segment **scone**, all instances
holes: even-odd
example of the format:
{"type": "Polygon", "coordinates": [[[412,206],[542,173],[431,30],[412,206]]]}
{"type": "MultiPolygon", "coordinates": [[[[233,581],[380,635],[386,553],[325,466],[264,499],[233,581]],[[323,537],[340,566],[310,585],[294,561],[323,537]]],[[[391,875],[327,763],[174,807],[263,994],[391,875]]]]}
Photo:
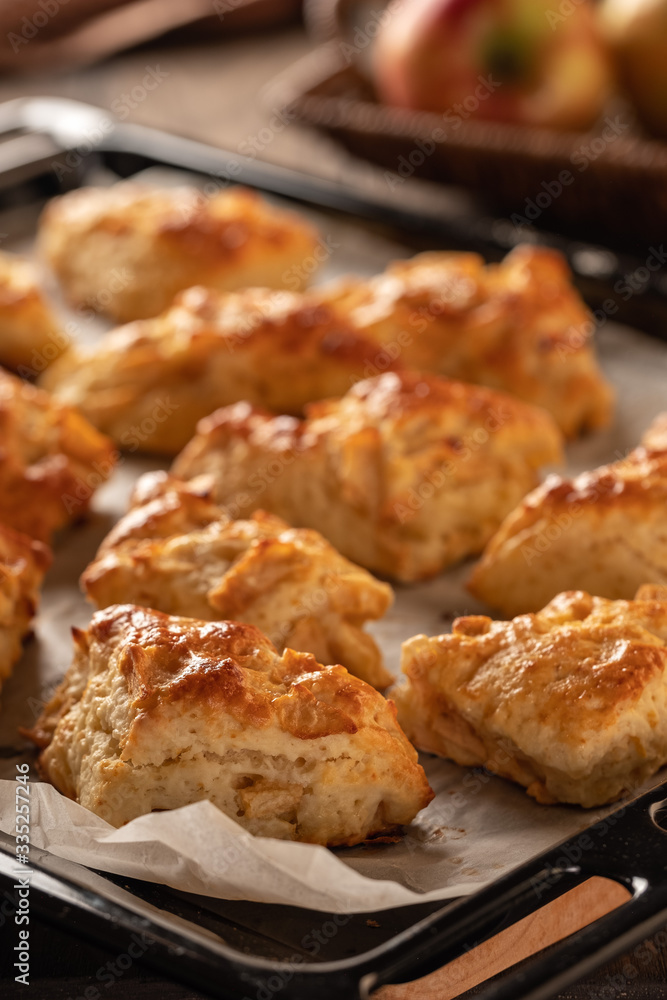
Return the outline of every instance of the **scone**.
{"type": "Polygon", "coordinates": [[[55,400],[47,393],[0,369],[0,522],[37,539],[48,541],[55,530],[80,518],[85,512],[96,490],[112,472],[116,457],[112,443],[91,426],[76,410],[55,400]]]}
{"type": "Polygon", "coordinates": [[[127,181],[108,188],[81,188],[54,199],[47,205],[40,222],[39,247],[72,304],[101,312],[120,322],[155,316],[168,307],[176,293],[196,284],[222,290],[232,290],[253,285],[299,289],[317,265],[318,234],[313,227],[297,215],[272,206],[255,193],[237,186],[209,197],[192,187],[157,189],[127,181]]]}
{"type": "Polygon", "coordinates": [[[515,249],[499,264],[485,266],[483,259],[475,254],[427,253],[393,263],[386,272],[367,281],[351,279],[322,290],[323,300],[337,304],[364,335],[380,342],[391,357],[400,357],[403,366],[500,389],[548,410],[568,437],[609,423],[613,395],[598,366],[592,343],[593,319],[573,286],[565,259],[547,248],[523,245],[515,249]]]}
{"type": "Polygon", "coordinates": [[[286,647],[313,654],[319,662],[343,664],[349,671],[377,688],[387,687],[393,680],[373,639],[362,628],[365,621],[382,617],[392,602],[392,589],[344,558],[316,531],[292,528],[278,517],[259,511],[248,520],[232,521],[210,498],[210,485],[206,481],[186,483],[160,472],[144,474],[137,484],[129,513],[114,527],[81,579],[87,595],[99,609],[123,601],[182,616],[210,620],[231,619],[256,625],[282,653],[286,647]]]}
{"type": "Polygon", "coordinates": [[[629,599],[643,582],[667,586],[667,414],[661,415],[643,437],[642,445],[620,460],[570,479],[552,475],[523,501],[505,520],[473,572],[467,586],[476,597],[509,616],[539,609],[560,590],[581,589],[604,597],[629,599]]]}
{"type": "Polygon", "coordinates": [[[494,621],[482,615],[456,619],[451,634],[436,637],[416,636],[404,644],[402,658],[403,680],[392,692],[401,726],[419,749],[445,756],[463,765],[480,766],[525,786],[529,794],[544,804],[560,802],[592,807],[611,802],[637,787],[667,762],[667,588],[645,587],[630,601],[608,601],[577,590],[560,594],[540,612],[517,617],[512,621],[494,621]]]}
{"type": "Polygon", "coordinates": [[[36,726],[35,737],[49,737],[49,727],[57,719],[51,739],[39,760],[48,779],[60,790],[117,827],[150,811],[172,809],[206,798],[254,834],[335,846],[355,844],[409,823],[433,796],[415,751],[397,725],[393,703],[340,666],[320,666],[312,655],[286,649],[281,655],[254,625],[172,617],[156,611],[125,604],[96,613],[87,632],[74,630],[74,660],[58,694],[36,726]]]}
{"type": "Polygon", "coordinates": [[[35,376],[62,353],[67,343],[67,339],[61,330],[53,313],[38,285],[36,270],[30,261],[17,255],[0,252],[0,364],[26,377],[35,376]]]}
{"type": "Polygon", "coordinates": [[[198,420],[222,406],[244,400],[280,413],[300,414],[306,402],[343,393],[373,367],[379,348],[363,339],[331,307],[314,304],[306,294],[255,288],[229,294],[194,287],[178,296],[172,306],[159,317],[130,324],[105,335],[95,347],[70,351],[47,371],[42,383],[66,403],[77,406],[98,429],[110,435],[121,448],[175,455],[194,434],[198,420]]]}
{"type": "Polygon", "coordinates": [[[39,587],[51,561],[50,551],[45,545],[0,524],[0,687],[10,674],[13,666],[20,657],[22,640],[28,632],[39,600],[39,587]]]}
{"type": "Polygon", "coordinates": [[[201,422],[196,436],[174,462],[173,473],[186,480],[206,472],[214,477],[217,499],[235,518],[262,507],[294,524],[319,530],[343,555],[370,569],[403,581],[425,579],[470,554],[481,550],[508,511],[537,483],[539,466],[561,460],[561,436],[548,413],[488,389],[409,372],[385,374],[356,384],[343,398],[309,405],[306,420],[272,416],[245,403],[223,409],[201,422]]]}

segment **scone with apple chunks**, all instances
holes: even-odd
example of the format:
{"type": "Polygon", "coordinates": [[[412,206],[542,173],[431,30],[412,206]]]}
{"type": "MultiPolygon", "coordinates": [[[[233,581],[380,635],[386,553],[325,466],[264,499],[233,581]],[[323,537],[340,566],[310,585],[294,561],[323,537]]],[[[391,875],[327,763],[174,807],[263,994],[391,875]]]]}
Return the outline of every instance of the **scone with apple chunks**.
{"type": "Polygon", "coordinates": [[[667,763],[667,588],[646,586],[630,601],[612,601],[577,591],[561,593],[539,613],[519,616],[512,621],[494,621],[482,615],[456,619],[451,634],[435,637],[417,636],[404,643],[402,657],[403,680],[391,693],[397,704],[399,722],[416,747],[470,766],[480,766],[527,787],[528,794],[545,804],[560,802],[590,807],[609,803],[637,787],[667,763]]]}
{"type": "Polygon", "coordinates": [[[643,437],[641,445],[623,459],[570,479],[553,475],[521,502],[502,524],[473,571],[467,586],[476,597],[508,616],[537,610],[561,590],[580,589],[608,598],[631,598],[641,583],[667,585],[667,413],[659,416],[643,437]]]}
{"type": "Polygon", "coordinates": [[[317,529],[344,555],[367,568],[403,581],[427,578],[468,555],[481,550],[509,510],[537,483],[539,466],[561,461],[561,436],[552,418],[544,411],[488,389],[410,372],[387,374],[358,383],[342,398],[311,404],[303,422],[289,417],[274,417],[245,403],[221,410],[200,422],[197,435],[174,462],[173,473],[187,480],[205,472],[214,478],[217,501],[237,518],[262,507],[295,525],[317,529]]]}
{"type": "Polygon", "coordinates": [[[154,316],[166,309],[178,292],[196,284],[226,291],[257,285],[298,290],[317,265],[319,240],[316,230],[299,215],[274,207],[250,190],[236,187],[207,196],[193,187],[153,188],[130,181],[107,188],[81,188],[51,200],[40,221],[39,247],[72,304],[103,313],[120,323],[154,316]]]}
{"type": "Polygon", "coordinates": [[[40,757],[40,766],[54,786],[116,827],[152,810],[174,809],[206,798],[254,834],[333,846],[355,844],[409,823],[433,796],[416,753],[397,724],[394,705],[340,666],[320,666],[312,655],[286,650],[281,654],[253,625],[173,617],[127,604],[96,613],[87,632],[74,630],[74,660],[59,692],[36,725],[34,737],[45,742],[55,721],[53,735],[40,757]]]}
{"type": "Polygon", "coordinates": [[[0,369],[0,439],[2,443],[0,454],[0,521],[33,538],[48,542],[55,530],[78,519],[85,513],[96,490],[113,471],[116,453],[110,441],[102,435],[76,410],[55,400],[47,393],[0,369]]]}
{"type": "Polygon", "coordinates": [[[35,266],[26,258],[0,251],[0,364],[19,373],[24,377],[36,376],[64,351],[68,343],[68,338],[60,328],[51,308],[39,287],[35,266]]]}
{"type": "Polygon", "coordinates": [[[50,550],[43,544],[0,524],[0,687],[9,676],[14,665],[20,657],[22,649],[22,641],[29,631],[39,600],[39,588],[51,561],[50,550]]]}
{"type": "Polygon", "coordinates": [[[164,314],[108,332],[94,347],[71,350],[46,372],[42,384],[63,401],[76,406],[98,429],[112,437],[121,448],[175,455],[194,434],[198,420],[220,407],[243,400],[279,413],[300,414],[307,402],[342,393],[374,369],[379,347],[363,339],[336,311],[299,293],[256,288],[226,294],[194,286],[179,296],[164,314]]]}
{"type": "Polygon", "coordinates": [[[342,663],[350,672],[377,688],[386,688],[395,679],[385,667],[377,643],[362,629],[365,620],[382,618],[393,600],[392,589],[343,557],[317,531],[290,528],[283,520],[259,510],[247,520],[233,521],[210,498],[211,486],[204,478],[187,483],[159,472],[145,474],[138,482],[128,514],[112,529],[83,575],[81,585],[98,609],[117,603],[132,603],[180,616],[210,620],[231,619],[256,625],[282,653],[285,647],[313,654],[320,663],[342,663]]]}
{"type": "Polygon", "coordinates": [[[574,287],[565,260],[557,252],[541,247],[523,245],[513,250],[500,264],[486,265],[480,256],[468,253],[426,253],[392,263],[385,272],[368,280],[350,278],[317,292],[344,311],[363,334],[383,345],[389,354],[407,367],[496,388],[550,411],[567,437],[609,424],[614,394],[599,369],[592,341],[594,321],[574,287]]]}

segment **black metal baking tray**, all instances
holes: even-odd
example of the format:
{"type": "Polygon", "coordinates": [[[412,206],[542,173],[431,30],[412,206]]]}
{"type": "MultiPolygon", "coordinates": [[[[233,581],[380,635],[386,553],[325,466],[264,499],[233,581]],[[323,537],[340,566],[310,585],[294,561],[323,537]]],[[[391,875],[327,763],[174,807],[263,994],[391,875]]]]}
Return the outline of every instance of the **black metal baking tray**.
{"type": "MultiPolygon", "coordinates": [[[[661,784],[590,828],[537,857],[481,891],[426,915],[420,906],[382,912],[380,935],[366,930],[366,913],[349,918],[286,907],[224,902],[186,895],[151,884],[98,874],[34,848],[30,857],[30,905],[35,914],[90,941],[122,949],[137,935],[146,946],[141,961],[216,998],[233,999],[280,995],[286,1000],[364,1000],[382,985],[407,982],[433,971],[590,878],[598,875],[621,883],[631,895],[627,902],[480,993],[481,1000],[545,1000],[659,929],[667,920],[667,825],[667,784],[661,784]],[[320,962],[303,943],[313,928],[321,927],[328,939],[338,938],[320,962]]],[[[9,895],[25,867],[16,863],[12,839],[0,834],[0,881],[9,895]]]]}
{"type": "MultiPolygon", "coordinates": [[[[436,969],[595,875],[615,880],[627,888],[631,899],[624,905],[504,978],[481,994],[487,1000],[548,998],[667,923],[667,784],[654,788],[590,829],[584,842],[579,834],[466,899],[446,905],[431,903],[382,912],[380,921],[366,922],[377,913],[344,917],[291,907],[215,900],[183,894],[162,886],[89,870],[32,847],[30,858],[31,910],[43,919],[93,942],[124,949],[137,933],[146,946],[139,960],[214,997],[233,1000],[279,994],[285,1000],[367,997],[384,984],[408,981],[436,969]],[[310,945],[313,929],[322,928],[328,946],[318,951],[310,945]]],[[[41,203],[44,198],[86,182],[90,172],[102,166],[125,178],[151,165],[186,169],[224,183],[229,179],[332,212],[343,212],[400,233],[403,242],[415,246],[474,247],[493,260],[506,249],[491,228],[438,217],[426,218],[399,207],[360,198],[353,190],[139,126],[119,124],[109,130],[107,113],[76,102],[37,98],[0,105],[0,208],[41,203]]],[[[12,898],[19,870],[13,839],[0,834],[0,888],[12,898]]],[[[633,297],[631,322],[645,328],[638,305],[642,300],[656,327],[665,295],[655,290],[633,297]]],[[[590,258],[586,269],[596,295],[607,296],[615,278],[608,263],[593,275],[590,258]]],[[[545,233],[544,239],[567,253],[575,269],[582,249],[545,233]]]]}

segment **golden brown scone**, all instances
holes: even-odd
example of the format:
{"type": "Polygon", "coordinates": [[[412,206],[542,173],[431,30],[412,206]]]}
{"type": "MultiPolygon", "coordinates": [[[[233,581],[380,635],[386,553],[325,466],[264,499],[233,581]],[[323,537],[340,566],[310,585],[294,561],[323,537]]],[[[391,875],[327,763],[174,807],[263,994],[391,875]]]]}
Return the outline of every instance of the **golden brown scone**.
{"type": "Polygon", "coordinates": [[[621,460],[571,478],[550,475],[544,484],[528,495],[506,519],[490,543],[467,583],[471,593],[506,616],[537,610],[561,590],[582,589],[607,598],[630,598],[642,583],[667,584],[667,414],[663,414],[646,433],[641,445],[621,460]]]}
{"type": "Polygon", "coordinates": [[[244,403],[224,409],[201,421],[196,436],[174,462],[173,474],[188,479],[206,472],[214,477],[217,499],[234,518],[263,507],[293,524],[319,530],[340,552],[367,568],[407,582],[428,577],[469,554],[479,552],[511,507],[536,483],[539,466],[561,460],[561,436],[548,413],[488,389],[409,372],[387,374],[357,383],[343,398],[309,405],[305,422],[288,417],[273,417],[244,403]]]}
{"type": "Polygon", "coordinates": [[[608,601],[577,590],[560,594],[539,613],[519,616],[512,621],[494,621],[482,615],[456,619],[451,634],[431,638],[416,636],[404,644],[402,658],[403,680],[391,693],[397,704],[399,722],[418,748],[444,756],[464,765],[483,766],[526,787],[529,794],[542,803],[566,802],[591,807],[608,803],[633,790],[667,762],[667,588],[642,587],[633,601],[608,601]]]}
{"type": "MultiPolygon", "coordinates": [[[[87,632],[74,630],[75,652],[72,666],[56,698],[58,718],[53,737],[39,759],[46,776],[61,791],[116,826],[154,810],[173,809],[206,798],[254,834],[329,845],[351,845],[409,823],[433,796],[415,751],[396,723],[394,706],[375,690],[339,666],[320,666],[312,655],[287,649],[281,655],[255,626],[233,622],[203,622],[124,604],[96,613],[87,632]]],[[[37,722],[36,735],[55,720],[54,706],[47,706],[44,719],[37,722]]]]}
{"type": "Polygon", "coordinates": [[[194,434],[198,420],[224,405],[244,400],[280,413],[301,413],[306,402],[344,393],[354,381],[364,377],[377,356],[378,346],[365,341],[330,306],[314,304],[306,294],[255,288],[236,293],[221,293],[193,287],[177,297],[171,308],[159,317],[134,323],[107,334],[95,347],[70,351],[47,371],[42,383],[66,403],[77,406],[97,428],[111,436],[120,447],[175,455],[194,434]]]}
{"type": "Polygon", "coordinates": [[[36,270],[30,261],[22,257],[0,251],[0,365],[13,369],[26,377],[35,376],[64,351],[67,341],[38,285],[36,270]]]}
{"type": "Polygon", "coordinates": [[[39,599],[39,587],[51,561],[50,550],[41,543],[0,524],[0,687],[10,674],[13,666],[20,656],[22,640],[29,630],[39,599]]]}
{"type": "Polygon", "coordinates": [[[322,297],[344,310],[363,334],[382,343],[391,357],[399,357],[404,366],[500,389],[550,411],[567,437],[608,424],[614,395],[598,367],[592,343],[593,319],[571,283],[571,276],[562,255],[546,248],[523,245],[513,250],[500,264],[486,266],[482,258],[474,254],[427,252],[408,260],[394,262],[384,273],[367,281],[349,279],[321,291],[322,297]]]}
{"type": "Polygon", "coordinates": [[[0,521],[34,538],[47,542],[55,530],[81,517],[85,512],[96,489],[112,472],[116,457],[112,443],[91,426],[76,410],[55,400],[47,393],[0,369],[0,521]]]}
{"type": "Polygon", "coordinates": [[[107,188],[81,188],[54,199],[46,207],[40,223],[39,246],[72,304],[102,312],[119,322],[155,316],[168,307],[176,293],[196,284],[224,291],[259,285],[275,288],[300,289],[317,263],[318,234],[312,226],[296,214],[275,208],[254,192],[238,187],[207,197],[193,187],[157,189],[130,182],[107,188]]]}
{"type": "Polygon", "coordinates": [[[341,556],[319,533],[305,529],[294,529],[276,516],[258,511],[249,520],[233,521],[210,498],[210,484],[204,481],[185,483],[162,472],[146,473],[137,484],[129,513],[115,526],[82,576],[82,586],[97,608],[125,602],[156,609],[170,614],[209,620],[231,619],[256,625],[282,653],[286,647],[313,654],[319,662],[341,663],[351,672],[377,688],[385,688],[393,681],[375,641],[361,629],[366,620],[382,618],[393,600],[392,589],[341,556]]]}

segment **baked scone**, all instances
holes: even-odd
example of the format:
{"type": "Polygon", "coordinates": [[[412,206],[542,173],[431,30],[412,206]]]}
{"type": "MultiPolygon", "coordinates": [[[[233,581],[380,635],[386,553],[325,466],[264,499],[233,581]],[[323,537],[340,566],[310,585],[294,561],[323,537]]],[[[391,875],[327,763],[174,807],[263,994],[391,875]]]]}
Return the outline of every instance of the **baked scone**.
{"type": "Polygon", "coordinates": [[[259,510],[249,520],[233,521],[210,499],[210,483],[203,481],[182,482],[162,472],[146,473],[137,484],[129,513],[113,528],[82,577],[82,587],[98,609],[117,603],[131,603],[186,617],[212,620],[231,619],[256,625],[282,653],[286,647],[313,654],[319,662],[343,664],[349,671],[377,688],[386,688],[393,680],[372,637],[362,630],[365,620],[382,618],[393,600],[391,588],[341,556],[321,535],[309,529],[293,529],[279,518],[259,510]]]}
{"type": "Polygon", "coordinates": [[[13,666],[21,655],[22,640],[28,632],[39,600],[39,587],[51,561],[50,551],[45,545],[0,524],[0,687],[9,676],[13,666]]]}
{"type": "Polygon", "coordinates": [[[383,343],[390,356],[400,356],[403,366],[500,389],[548,410],[569,438],[584,430],[605,426],[610,420],[613,395],[598,366],[592,342],[593,319],[572,284],[567,264],[560,254],[542,247],[523,245],[511,251],[501,263],[486,266],[482,258],[470,253],[426,253],[392,263],[386,272],[367,281],[350,279],[322,290],[322,298],[339,306],[364,335],[383,343]]]}
{"type": "Polygon", "coordinates": [[[489,389],[410,372],[384,374],[356,384],[343,398],[310,404],[304,422],[290,417],[274,417],[245,403],[220,410],[200,423],[197,434],[173,464],[174,475],[187,479],[206,473],[214,477],[217,501],[235,518],[260,508],[268,510],[293,524],[317,529],[342,553],[360,565],[407,582],[432,576],[463,557],[481,550],[510,508],[537,482],[539,466],[561,460],[561,435],[548,413],[489,389]]]}
{"type": "Polygon", "coordinates": [[[252,191],[237,186],[209,197],[194,188],[184,187],[160,189],[125,181],[109,188],[82,188],[53,199],[47,206],[40,221],[39,247],[72,304],[101,312],[120,322],[155,316],[167,308],[177,292],[197,284],[228,291],[255,285],[299,290],[317,265],[318,234],[312,226],[296,214],[276,208],[252,191]]]}
{"type": "Polygon", "coordinates": [[[14,370],[27,377],[36,375],[64,351],[67,340],[38,285],[36,269],[26,258],[0,251],[0,365],[14,370]]]}
{"type": "Polygon", "coordinates": [[[87,632],[74,630],[75,655],[67,677],[34,734],[48,737],[48,728],[57,717],[52,739],[39,758],[46,777],[60,790],[117,827],[149,811],[172,809],[206,798],[254,834],[328,845],[351,845],[409,823],[433,796],[415,751],[397,725],[393,703],[340,666],[320,666],[312,655],[286,649],[281,655],[254,625],[172,617],[156,611],[125,604],[96,613],[87,632]]]}
{"type": "Polygon", "coordinates": [[[94,428],[74,409],[55,400],[47,393],[0,369],[0,522],[37,539],[48,541],[55,530],[80,518],[85,512],[95,491],[112,472],[116,457],[112,443],[94,428]]]}
{"type": "Polygon", "coordinates": [[[460,764],[482,767],[527,787],[528,794],[545,804],[561,802],[591,807],[611,802],[632,790],[667,763],[667,588],[642,587],[632,601],[609,601],[577,590],[560,594],[540,612],[517,617],[512,621],[494,621],[482,615],[456,619],[451,634],[435,637],[417,636],[404,643],[402,657],[403,681],[390,692],[397,704],[399,722],[418,748],[450,758],[460,764]]]}
{"type": "Polygon", "coordinates": [[[544,484],[528,495],[502,524],[473,571],[467,586],[476,597],[508,616],[536,610],[562,590],[582,589],[603,597],[629,599],[642,583],[667,584],[667,412],[646,432],[641,445],[623,459],[570,479],[551,475],[544,484]]]}
{"type": "Polygon", "coordinates": [[[111,331],[92,348],[70,351],[46,372],[42,383],[64,401],[79,408],[93,424],[124,448],[175,455],[194,434],[198,420],[224,405],[244,400],[280,413],[300,414],[308,401],[345,393],[353,382],[365,376],[377,357],[378,346],[362,339],[332,307],[316,304],[301,293],[254,288],[235,293],[221,293],[198,287],[183,292],[163,315],[111,331]]]}

